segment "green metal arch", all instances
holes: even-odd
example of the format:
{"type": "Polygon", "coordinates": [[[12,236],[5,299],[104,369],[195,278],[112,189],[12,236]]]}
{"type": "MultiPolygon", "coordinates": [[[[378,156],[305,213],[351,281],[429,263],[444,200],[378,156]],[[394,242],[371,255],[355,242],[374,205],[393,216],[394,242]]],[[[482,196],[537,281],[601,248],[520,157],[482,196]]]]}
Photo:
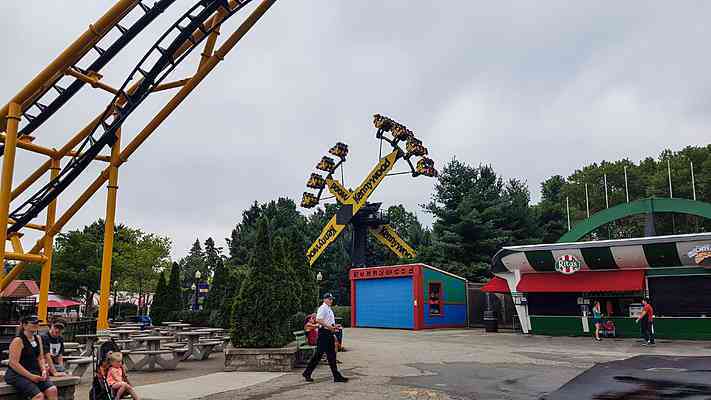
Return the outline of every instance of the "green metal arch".
{"type": "Polygon", "coordinates": [[[562,236],[558,241],[559,243],[574,242],[579,240],[586,235],[604,224],[630,216],[635,215],[651,213],[674,213],[695,215],[711,219],[711,204],[709,203],[679,198],[649,198],[628,203],[624,203],[604,210],[594,214],[585,220],[579,223],[571,230],[562,236]]]}

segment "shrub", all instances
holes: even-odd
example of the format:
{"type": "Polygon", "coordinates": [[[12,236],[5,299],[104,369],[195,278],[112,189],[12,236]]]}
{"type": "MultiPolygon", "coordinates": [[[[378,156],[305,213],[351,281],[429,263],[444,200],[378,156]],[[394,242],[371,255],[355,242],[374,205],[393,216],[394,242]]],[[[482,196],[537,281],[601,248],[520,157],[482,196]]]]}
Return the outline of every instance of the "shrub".
{"type": "Polygon", "coordinates": [[[288,267],[278,265],[273,256],[271,238],[266,217],[257,222],[255,246],[252,251],[248,267],[248,273],[234,302],[232,314],[232,322],[231,339],[234,347],[262,348],[281,347],[287,344],[291,339],[289,319],[297,310],[299,302],[293,291],[284,285],[292,274],[288,267]]]}
{"type": "Polygon", "coordinates": [[[304,329],[305,321],[307,314],[303,312],[298,312],[293,315],[292,316],[289,321],[289,329],[291,332],[303,330],[304,329]]]}
{"type": "Polygon", "coordinates": [[[196,327],[205,327],[209,326],[210,316],[211,312],[208,310],[200,310],[198,311],[188,310],[172,313],[170,320],[175,321],[181,321],[192,325],[196,327]]]}
{"type": "Polygon", "coordinates": [[[341,318],[343,319],[341,323],[343,327],[350,327],[351,317],[351,306],[333,306],[332,308],[336,318],[341,318]]]}

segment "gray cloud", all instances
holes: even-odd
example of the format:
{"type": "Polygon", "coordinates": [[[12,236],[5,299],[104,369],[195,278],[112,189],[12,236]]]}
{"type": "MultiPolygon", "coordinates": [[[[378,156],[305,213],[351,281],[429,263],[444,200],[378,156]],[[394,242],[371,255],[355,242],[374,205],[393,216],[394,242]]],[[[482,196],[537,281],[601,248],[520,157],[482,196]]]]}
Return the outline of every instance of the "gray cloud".
{"type": "MultiPolygon", "coordinates": [[[[525,178],[536,199],[540,181],[553,174],[566,174],[588,162],[625,157],[635,160],[671,148],[708,143],[704,135],[709,123],[710,58],[704,51],[711,5],[704,3],[572,3],[565,1],[526,3],[375,1],[279,1],[247,37],[121,169],[118,219],[174,238],[174,257],[180,257],[197,235],[203,242],[209,235],[221,242],[250,203],[286,196],[298,199],[316,162],[335,141],[344,141],[352,147],[346,167],[346,183],[355,186],[377,159],[377,145],[371,123],[372,113],[387,114],[411,127],[425,143],[439,166],[454,156],[473,164],[491,163],[503,176],[525,178]]],[[[14,0],[0,2],[0,14],[7,16],[0,30],[5,42],[0,89],[7,100],[112,4],[108,1],[66,1],[14,0]]],[[[104,108],[111,96],[87,89],[37,132],[37,142],[55,147],[104,108]]],[[[106,81],[117,86],[162,31],[193,2],[189,0],[180,0],[104,71],[106,81]]],[[[426,178],[392,177],[373,197],[387,205],[401,203],[412,209],[426,201],[434,183],[426,178]]],[[[166,93],[150,99],[124,126],[125,143],[143,126],[168,98],[166,93]]],[[[103,189],[67,228],[77,228],[103,215],[105,196],[103,189]]],[[[21,153],[15,180],[21,179],[40,158],[21,153]]],[[[60,201],[60,211],[93,176],[82,177],[60,201]]],[[[173,75],[180,79],[195,68],[193,62],[173,75]]],[[[234,20],[223,31],[237,26],[234,20]]]]}

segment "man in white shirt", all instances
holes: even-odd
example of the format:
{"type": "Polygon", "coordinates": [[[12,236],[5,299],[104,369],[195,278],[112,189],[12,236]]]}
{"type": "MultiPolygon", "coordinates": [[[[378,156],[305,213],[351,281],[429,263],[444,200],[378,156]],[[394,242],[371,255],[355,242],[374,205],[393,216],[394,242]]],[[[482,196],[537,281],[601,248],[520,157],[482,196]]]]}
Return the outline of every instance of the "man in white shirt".
{"type": "Polygon", "coordinates": [[[342,376],[337,368],[334,335],[334,331],[343,328],[335,323],[335,316],[331,308],[334,297],[330,293],[326,293],[323,297],[323,303],[318,309],[316,317],[316,321],[319,325],[317,344],[317,350],[311,359],[302,375],[307,382],[312,382],[311,374],[318,364],[325,352],[335,382],[347,382],[348,378],[342,376]]]}

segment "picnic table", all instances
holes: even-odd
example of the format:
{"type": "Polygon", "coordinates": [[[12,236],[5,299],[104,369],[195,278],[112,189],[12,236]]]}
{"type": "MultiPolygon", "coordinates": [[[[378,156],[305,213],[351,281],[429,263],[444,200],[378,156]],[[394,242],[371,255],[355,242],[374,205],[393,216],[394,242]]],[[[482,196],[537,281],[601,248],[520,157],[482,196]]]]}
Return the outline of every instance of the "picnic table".
{"type": "Polygon", "coordinates": [[[187,352],[184,357],[184,361],[191,357],[196,360],[202,361],[208,358],[215,346],[222,344],[222,341],[201,341],[200,339],[208,335],[207,333],[196,331],[190,331],[186,332],[177,332],[175,337],[184,338],[187,343],[187,352]]]}
{"type": "Polygon", "coordinates": [[[132,334],[140,333],[141,331],[140,330],[128,329],[121,329],[119,330],[112,330],[111,333],[114,334],[118,335],[118,339],[121,340],[128,340],[132,334]]]}
{"type": "Polygon", "coordinates": [[[179,362],[184,359],[185,355],[188,351],[188,348],[178,349],[161,349],[160,342],[166,338],[162,336],[144,336],[135,340],[146,342],[146,350],[135,350],[129,351],[124,354],[124,363],[129,371],[133,371],[145,369],[149,371],[164,370],[174,370],[179,362]],[[137,361],[135,357],[142,357],[137,361]],[[170,356],[166,358],[162,356],[170,356]]]}
{"type": "Polygon", "coordinates": [[[205,333],[207,338],[209,338],[209,340],[218,341],[221,343],[214,348],[214,352],[222,352],[225,344],[229,341],[229,337],[226,337],[225,334],[226,330],[222,328],[200,328],[192,331],[192,332],[196,332],[205,333]]]}
{"type": "Polygon", "coordinates": [[[94,348],[105,342],[111,338],[118,338],[118,335],[112,334],[100,333],[95,334],[79,334],[74,337],[78,339],[83,339],[85,343],[82,352],[79,354],[82,356],[88,356],[92,354],[94,348]]]}
{"type": "Polygon", "coordinates": [[[169,329],[171,329],[177,332],[180,332],[184,330],[184,328],[188,328],[191,327],[191,324],[181,323],[174,323],[168,325],[169,329]]]}

